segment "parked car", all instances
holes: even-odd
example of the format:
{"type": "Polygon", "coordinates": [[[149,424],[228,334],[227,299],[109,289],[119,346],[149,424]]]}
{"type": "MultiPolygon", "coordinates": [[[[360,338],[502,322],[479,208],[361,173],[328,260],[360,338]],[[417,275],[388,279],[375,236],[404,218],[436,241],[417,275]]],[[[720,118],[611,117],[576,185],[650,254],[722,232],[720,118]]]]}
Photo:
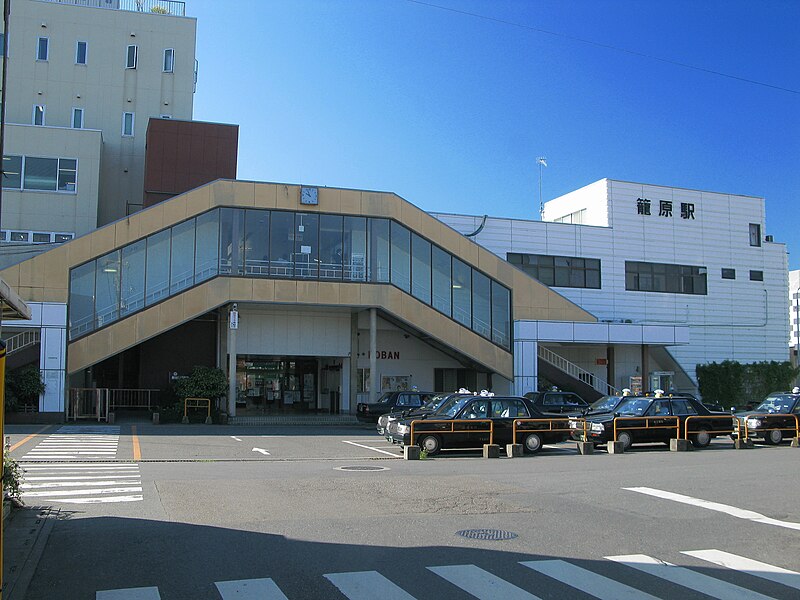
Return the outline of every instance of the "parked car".
{"type": "Polygon", "coordinates": [[[378,399],[376,403],[358,403],[356,417],[359,422],[370,423],[377,423],[378,419],[380,415],[396,411],[401,408],[417,408],[427,403],[434,394],[431,392],[409,391],[391,391],[385,393],[378,399]]]}
{"type": "Polygon", "coordinates": [[[631,396],[624,396],[618,395],[616,396],[603,396],[584,409],[583,415],[590,415],[613,412],[620,402],[631,396]]]}
{"type": "MultiPolygon", "coordinates": [[[[686,418],[698,416],[717,417],[723,416],[732,417],[729,413],[711,411],[698,400],[689,396],[656,397],[642,396],[624,396],[612,412],[601,412],[586,415],[587,431],[588,440],[598,443],[605,443],[614,439],[614,421],[616,417],[625,417],[624,421],[618,422],[616,440],[622,442],[625,451],[635,443],[661,442],[668,443],[670,439],[685,435],[686,418]],[[679,428],[675,429],[676,417],[679,428]]],[[[707,447],[714,437],[731,434],[734,428],[733,419],[710,418],[706,420],[694,418],[690,423],[690,441],[695,448],[707,447]]],[[[582,420],[575,419],[570,421],[573,439],[582,440],[584,427],[582,420]]]]}
{"type": "Polygon", "coordinates": [[[797,424],[797,418],[800,418],[800,391],[796,388],[791,392],[779,392],[768,395],[754,410],[736,413],[735,417],[739,420],[741,428],[747,427],[749,438],[762,439],[765,443],[777,445],[786,437],[795,437],[797,424]]]}
{"type": "Polygon", "coordinates": [[[388,437],[388,428],[390,423],[406,417],[417,417],[437,412],[451,397],[462,395],[475,395],[465,390],[457,392],[438,394],[432,397],[427,403],[420,407],[414,408],[403,408],[402,410],[380,415],[377,422],[377,429],[378,433],[388,437]]]}
{"type": "Polygon", "coordinates": [[[455,448],[479,448],[490,442],[489,420],[493,428],[493,443],[502,445],[514,442],[521,443],[526,454],[538,452],[544,443],[558,443],[568,437],[568,431],[548,431],[549,423],[531,424],[519,423],[527,430],[519,433],[517,440],[513,440],[513,427],[515,420],[526,418],[556,420],[557,429],[567,430],[567,420],[563,415],[542,413],[527,398],[483,395],[454,397],[447,401],[437,413],[402,419],[389,425],[389,440],[404,445],[410,444],[411,423],[415,420],[415,443],[432,456],[444,449],[455,448]],[[459,421],[459,423],[449,423],[440,421],[459,421]],[[444,433],[451,430],[451,425],[455,433],[444,433]]]}
{"type": "Polygon", "coordinates": [[[524,396],[531,401],[532,404],[542,412],[555,413],[570,415],[579,415],[589,408],[589,404],[578,395],[572,392],[556,391],[547,391],[543,392],[527,392],[524,396]]]}

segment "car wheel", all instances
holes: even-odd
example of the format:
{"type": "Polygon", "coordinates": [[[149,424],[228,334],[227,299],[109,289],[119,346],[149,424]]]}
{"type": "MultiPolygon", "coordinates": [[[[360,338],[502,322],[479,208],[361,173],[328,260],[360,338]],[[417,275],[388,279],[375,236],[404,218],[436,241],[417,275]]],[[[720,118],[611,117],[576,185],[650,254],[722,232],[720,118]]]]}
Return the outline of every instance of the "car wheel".
{"type": "Polygon", "coordinates": [[[441,448],[441,443],[439,437],[435,435],[427,435],[422,437],[419,441],[419,445],[421,449],[426,451],[429,456],[432,456],[438,454],[441,448]]]}
{"type": "Polygon", "coordinates": [[[535,433],[529,433],[524,439],[523,447],[525,452],[529,454],[533,454],[537,453],[541,450],[543,443],[541,438],[539,434],[535,433]]]}
{"type": "Polygon", "coordinates": [[[622,443],[624,452],[626,451],[631,447],[632,443],[632,434],[626,431],[622,431],[617,436],[617,441],[622,443]]]}
{"type": "Polygon", "coordinates": [[[711,440],[711,435],[706,429],[702,429],[692,436],[691,441],[693,447],[698,448],[705,448],[710,444],[711,440]]]}
{"type": "Polygon", "coordinates": [[[776,445],[780,444],[783,439],[783,432],[780,430],[771,430],[765,433],[764,439],[766,443],[772,445],[776,445]]]}

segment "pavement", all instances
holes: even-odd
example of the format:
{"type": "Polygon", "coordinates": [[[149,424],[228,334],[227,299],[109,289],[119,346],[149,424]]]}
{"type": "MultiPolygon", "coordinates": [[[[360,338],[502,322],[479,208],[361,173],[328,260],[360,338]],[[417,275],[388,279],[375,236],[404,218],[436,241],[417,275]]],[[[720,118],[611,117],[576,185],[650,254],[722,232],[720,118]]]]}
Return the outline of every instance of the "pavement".
{"type": "Polygon", "coordinates": [[[3,580],[2,597],[6,600],[24,600],[31,580],[35,572],[51,531],[61,510],[48,506],[13,506],[3,522],[4,545],[3,550],[3,580]]]}

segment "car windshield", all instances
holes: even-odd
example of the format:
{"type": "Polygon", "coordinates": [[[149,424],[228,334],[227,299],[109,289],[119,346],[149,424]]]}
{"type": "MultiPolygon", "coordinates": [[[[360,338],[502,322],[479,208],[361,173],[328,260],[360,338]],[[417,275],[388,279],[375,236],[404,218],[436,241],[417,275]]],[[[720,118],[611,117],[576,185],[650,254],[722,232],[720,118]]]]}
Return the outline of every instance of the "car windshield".
{"type": "Polygon", "coordinates": [[[377,403],[384,404],[390,403],[389,402],[390,398],[392,394],[392,392],[385,392],[377,401],[377,403]]]}
{"type": "Polygon", "coordinates": [[[421,410],[430,411],[434,412],[441,408],[445,404],[447,400],[454,396],[452,393],[446,393],[444,394],[439,394],[432,397],[431,400],[421,407],[421,410]]]}
{"type": "Polygon", "coordinates": [[[792,396],[786,395],[776,395],[774,396],[768,396],[755,410],[755,412],[762,413],[790,413],[796,401],[792,396]]]}
{"type": "Polygon", "coordinates": [[[590,411],[601,412],[607,412],[613,410],[616,405],[621,401],[621,397],[617,396],[604,396],[599,399],[590,405],[590,411]]]}
{"type": "Polygon", "coordinates": [[[648,398],[633,398],[629,399],[624,399],[615,410],[616,413],[626,415],[639,416],[644,414],[650,405],[652,400],[648,398]]]}
{"type": "Polygon", "coordinates": [[[442,405],[442,406],[438,412],[444,416],[450,417],[454,417],[469,400],[474,397],[470,395],[468,396],[457,396],[452,398],[442,405]]]}

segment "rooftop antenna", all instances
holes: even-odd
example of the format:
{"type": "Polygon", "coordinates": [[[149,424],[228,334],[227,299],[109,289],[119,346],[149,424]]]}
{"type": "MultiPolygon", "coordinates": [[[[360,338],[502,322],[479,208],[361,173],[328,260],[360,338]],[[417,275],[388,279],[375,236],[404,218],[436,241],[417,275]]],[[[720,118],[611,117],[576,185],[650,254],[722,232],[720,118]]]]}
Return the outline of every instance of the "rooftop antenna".
{"type": "Polygon", "coordinates": [[[543,167],[547,167],[547,161],[546,157],[537,157],[536,161],[539,166],[539,185],[540,215],[540,219],[543,220],[544,209],[542,195],[542,179],[543,167]]]}

